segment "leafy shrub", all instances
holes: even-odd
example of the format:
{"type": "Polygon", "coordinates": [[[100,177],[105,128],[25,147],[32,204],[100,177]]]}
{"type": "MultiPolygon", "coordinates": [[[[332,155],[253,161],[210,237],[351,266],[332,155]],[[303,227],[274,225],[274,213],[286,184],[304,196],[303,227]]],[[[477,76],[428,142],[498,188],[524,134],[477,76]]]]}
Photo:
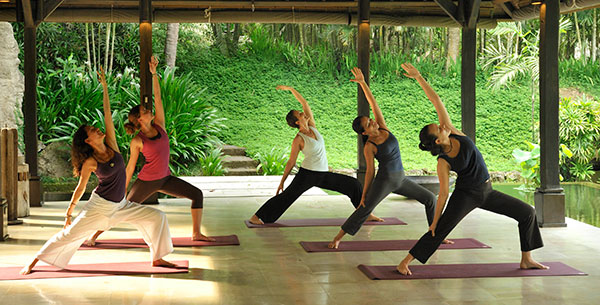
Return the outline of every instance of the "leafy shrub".
{"type": "MultiPolygon", "coordinates": [[[[80,125],[85,124],[100,126],[105,125],[102,110],[102,88],[95,77],[85,72],[85,67],[80,65],[70,56],[67,60],[57,59],[62,65],[61,69],[43,69],[39,75],[38,98],[38,118],[39,138],[45,144],[55,141],[65,140],[70,143],[73,134],[80,125]]],[[[209,105],[204,96],[204,90],[197,86],[190,75],[176,77],[173,70],[160,71],[160,83],[166,119],[166,128],[169,135],[171,152],[171,170],[176,173],[190,163],[197,161],[203,151],[209,151],[219,140],[216,135],[224,128],[223,119],[218,116],[215,108],[209,105]]],[[[107,75],[107,79],[113,119],[115,123],[117,142],[122,153],[127,158],[131,136],[126,134],[124,127],[130,108],[139,103],[139,79],[133,75],[132,70],[126,69],[123,74],[107,75]]]]}
{"type": "MultiPolygon", "coordinates": [[[[523,189],[531,190],[540,186],[541,181],[540,170],[540,148],[539,144],[534,144],[527,141],[526,142],[530,150],[526,151],[517,148],[513,150],[513,155],[516,161],[521,166],[521,177],[525,180],[525,184],[520,187],[523,189]]],[[[572,154],[568,147],[561,143],[560,148],[560,162],[564,163],[565,158],[570,158],[572,154]]],[[[560,178],[562,181],[562,176],[560,178]]]]}
{"type": "Polygon", "coordinates": [[[221,176],[225,174],[226,170],[223,166],[222,161],[222,153],[221,148],[216,148],[208,152],[201,152],[198,161],[202,171],[202,175],[207,176],[221,176]]]}
{"type": "Polygon", "coordinates": [[[256,153],[255,156],[259,161],[260,163],[257,168],[257,172],[261,173],[261,171],[263,175],[283,175],[288,158],[288,152],[279,150],[274,147],[267,153],[256,153]]]}

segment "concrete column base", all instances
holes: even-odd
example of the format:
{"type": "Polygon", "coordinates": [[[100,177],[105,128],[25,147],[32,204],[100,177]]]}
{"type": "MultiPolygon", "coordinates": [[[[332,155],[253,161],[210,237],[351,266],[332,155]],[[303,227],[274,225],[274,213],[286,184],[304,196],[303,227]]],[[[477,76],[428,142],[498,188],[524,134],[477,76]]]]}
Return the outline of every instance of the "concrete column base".
{"type": "Polygon", "coordinates": [[[534,199],[537,219],[540,227],[566,227],[565,216],[565,197],[564,192],[544,192],[538,189],[534,195],[534,199]]]}

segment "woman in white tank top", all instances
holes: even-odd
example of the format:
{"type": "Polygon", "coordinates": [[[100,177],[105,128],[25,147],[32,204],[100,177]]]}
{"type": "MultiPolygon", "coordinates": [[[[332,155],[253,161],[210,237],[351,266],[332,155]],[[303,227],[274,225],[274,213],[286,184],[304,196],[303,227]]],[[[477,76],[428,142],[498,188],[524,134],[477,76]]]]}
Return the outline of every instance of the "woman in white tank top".
{"type": "MultiPolygon", "coordinates": [[[[294,88],[279,85],[276,89],[290,91],[301,104],[303,111],[291,110],[286,117],[287,122],[290,127],[300,129],[292,143],[291,152],[275,197],[268,200],[248,221],[254,224],[274,223],[289,208],[298,197],[313,186],[335,191],[348,196],[355,208],[358,207],[362,194],[362,186],[358,180],[350,176],[329,172],[323,136],[317,130],[312,112],[306,100],[294,88]],[[295,164],[300,150],[304,155],[304,159],[299,170],[291,184],[284,190],[284,183],[295,164]]],[[[371,215],[368,220],[375,221],[383,221],[379,218],[371,215]]]]}

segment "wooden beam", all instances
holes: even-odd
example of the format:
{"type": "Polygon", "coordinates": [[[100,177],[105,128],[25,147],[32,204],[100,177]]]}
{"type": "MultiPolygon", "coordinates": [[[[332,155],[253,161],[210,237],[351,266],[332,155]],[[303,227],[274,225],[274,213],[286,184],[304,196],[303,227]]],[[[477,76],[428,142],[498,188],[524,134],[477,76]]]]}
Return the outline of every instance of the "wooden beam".
{"type": "Polygon", "coordinates": [[[513,6],[511,2],[510,1],[508,2],[503,2],[499,3],[499,5],[504,11],[511,19],[514,19],[513,14],[513,6]]]}
{"type": "Polygon", "coordinates": [[[449,0],[434,0],[442,10],[444,10],[449,17],[456,22],[461,25],[462,25],[462,23],[458,17],[458,8],[454,3],[449,0]]]}
{"type": "Polygon", "coordinates": [[[41,19],[43,21],[59,7],[64,1],[65,0],[45,0],[47,1],[43,1],[43,7],[41,19]]]}
{"type": "MultiPolygon", "coordinates": [[[[370,2],[369,0],[358,0],[358,17],[357,24],[358,28],[357,39],[357,61],[358,67],[362,70],[366,83],[369,84],[370,70],[370,2]]],[[[364,184],[366,169],[366,162],[363,151],[364,151],[364,144],[361,135],[357,135],[357,162],[358,164],[357,177],[360,182],[364,184]]],[[[357,105],[357,116],[369,116],[370,110],[368,102],[364,93],[358,84],[357,105]]]]}
{"type": "Polygon", "coordinates": [[[32,8],[30,0],[21,0],[22,7],[24,16],[25,26],[28,27],[33,27],[35,26],[33,18],[32,8]]]}
{"type": "Polygon", "coordinates": [[[468,2],[468,6],[469,12],[466,14],[467,18],[466,23],[466,27],[473,29],[476,27],[476,24],[479,17],[480,11],[481,0],[469,0],[468,2]]]}

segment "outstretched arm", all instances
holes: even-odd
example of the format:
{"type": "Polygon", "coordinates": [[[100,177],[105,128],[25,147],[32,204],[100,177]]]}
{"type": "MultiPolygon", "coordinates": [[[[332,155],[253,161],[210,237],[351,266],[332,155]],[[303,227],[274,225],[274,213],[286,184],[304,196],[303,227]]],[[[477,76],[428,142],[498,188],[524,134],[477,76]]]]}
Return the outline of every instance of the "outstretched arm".
{"type": "Polygon", "coordinates": [[[312,127],[316,127],[316,126],[313,114],[311,109],[308,103],[298,91],[291,87],[282,85],[279,85],[275,88],[278,90],[286,90],[291,92],[294,96],[300,103],[302,107],[304,113],[308,118],[308,125],[312,127]]]}
{"type": "Polygon", "coordinates": [[[442,101],[439,96],[431,86],[427,82],[421,75],[419,71],[413,66],[409,63],[405,63],[401,65],[406,72],[404,75],[417,81],[424,91],[429,100],[431,101],[435,108],[438,115],[439,124],[448,127],[451,131],[451,132],[456,134],[463,135],[463,133],[455,127],[454,127],[452,123],[449,115],[442,101]]]}
{"type": "Polygon", "coordinates": [[[105,125],[106,130],[105,131],[106,138],[105,139],[107,145],[112,149],[117,152],[119,152],[119,150],[116,139],[115,127],[113,122],[108,91],[107,83],[104,71],[101,66],[99,73],[98,71],[99,80],[102,85],[103,89],[103,106],[105,125]]]}
{"type": "Polygon", "coordinates": [[[128,185],[132,178],[139,155],[139,154],[142,149],[142,142],[139,137],[134,137],[131,142],[130,145],[130,155],[128,163],[126,167],[126,190],[128,186],[128,185]]]}
{"type": "Polygon", "coordinates": [[[369,86],[367,85],[362,72],[359,68],[356,67],[351,70],[355,78],[350,80],[350,81],[358,83],[361,87],[373,112],[375,120],[381,128],[388,130],[384,117],[381,110],[376,101],[371,91],[369,86]]]}
{"type": "Polygon", "coordinates": [[[365,201],[367,193],[371,185],[371,183],[374,177],[375,172],[374,165],[374,156],[376,153],[376,149],[374,145],[368,143],[364,145],[364,151],[363,151],[366,163],[366,168],[364,185],[361,200],[359,206],[365,207],[365,201]]]}
{"type": "Polygon", "coordinates": [[[287,163],[282,177],[280,183],[276,192],[276,195],[283,191],[284,183],[288,176],[291,171],[296,163],[299,152],[302,148],[304,143],[302,138],[301,137],[297,135],[294,139],[292,145],[289,159],[287,163]]]}
{"type": "Polygon", "coordinates": [[[154,123],[160,126],[166,131],[165,124],[165,116],[160,87],[160,85],[156,70],[158,63],[158,61],[153,55],[149,64],[149,69],[152,74],[153,84],[154,97],[155,111],[154,123]]]}
{"type": "Polygon", "coordinates": [[[97,163],[92,157],[84,162],[80,174],[79,181],[72,195],[69,206],[66,212],[64,228],[68,227],[71,223],[72,219],[72,214],[75,207],[81,198],[85,191],[87,183],[88,182],[92,172],[96,169],[97,163]]]}
{"type": "Polygon", "coordinates": [[[438,222],[441,216],[447,201],[449,194],[449,178],[450,166],[446,160],[439,158],[438,160],[437,171],[440,187],[440,189],[438,197],[433,221],[429,228],[432,233],[432,236],[435,236],[435,231],[438,222]]]}

